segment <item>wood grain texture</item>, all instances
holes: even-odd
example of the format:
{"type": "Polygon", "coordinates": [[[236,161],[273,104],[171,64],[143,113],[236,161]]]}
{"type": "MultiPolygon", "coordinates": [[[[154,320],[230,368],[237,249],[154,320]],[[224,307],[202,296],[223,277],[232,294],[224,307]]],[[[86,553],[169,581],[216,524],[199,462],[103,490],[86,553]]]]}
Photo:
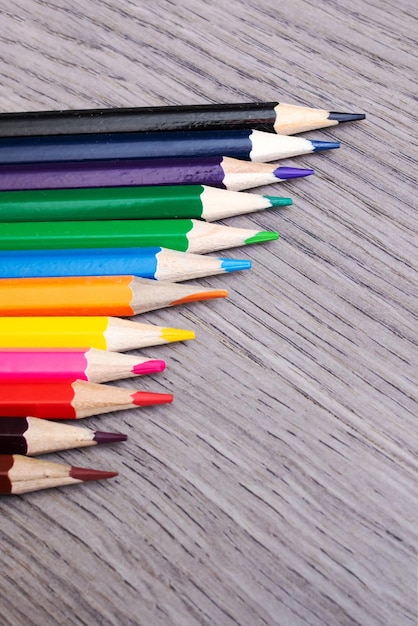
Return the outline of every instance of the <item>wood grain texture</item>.
{"type": "Polygon", "coordinates": [[[417,624],[418,461],[417,408],[417,209],[414,167],[417,155],[414,85],[416,70],[416,2],[401,0],[394,6],[385,0],[321,1],[227,0],[146,3],[132,0],[16,0],[0,10],[0,107],[2,111],[269,100],[367,113],[367,121],[305,135],[342,141],[341,150],[292,160],[289,165],[314,168],[317,176],[256,190],[293,196],[294,206],[224,221],[235,226],[280,230],[282,240],[230,253],[254,260],[252,272],[200,280],[201,285],[230,289],[229,300],[197,304],[146,314],[140,321],[196,329],[196,341],[144,350],[144,354],[168,360],[165,373],[140,380],[144,389],[175,393],[174,405],[89,418],[89,427],[130,433],[127,444],[50,455],[51,460],[120,471],[116,480],[1,500],[0,556],[3,572],[0,582],[1,621],[4,626],[57,624],[114,626],[276,625],[307,626],[417,624]]]}

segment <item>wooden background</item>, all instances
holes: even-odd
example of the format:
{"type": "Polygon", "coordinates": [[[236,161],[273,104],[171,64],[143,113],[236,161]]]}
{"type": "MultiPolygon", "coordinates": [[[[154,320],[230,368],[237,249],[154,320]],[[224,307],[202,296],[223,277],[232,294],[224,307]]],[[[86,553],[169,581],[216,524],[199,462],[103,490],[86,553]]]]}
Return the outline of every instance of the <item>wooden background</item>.
{"type": "Polygon", "coordinates": [[[166,373],[137,381],[137,387],[175,393],[173,406],[132,411],[86,420],[86,426],[129,433],[128,443],[50,456],[75,464],[120,471],[116,480],[1,500],[0,549],[1,626],[56,625],[144,626],[241,625],[405,625],[417,622],[417,528],[418,496],[416,203],[416,102],[416,3],[412,0],[317,1],[237,0],[195,0],[148,2],[137,0],[15,0],[1,3],[0,42],[0,110],[7,111],[92,107],[273,100],[367,114],[367,120],[305,135],[312,138],[341,140],[341,150],[297,159],[282,164],[316,168],[316,177],[256,190],[293,196],[294,206],[230,220],[233,225],[280,230],[281,241],[228,252],[228,256],[253,259],[253,271],[202,280],[200,284],[230,289],[230,299],[147,314],[142,320],[196,330],[196,341],[143,351],[168,360],[166,373]]]}

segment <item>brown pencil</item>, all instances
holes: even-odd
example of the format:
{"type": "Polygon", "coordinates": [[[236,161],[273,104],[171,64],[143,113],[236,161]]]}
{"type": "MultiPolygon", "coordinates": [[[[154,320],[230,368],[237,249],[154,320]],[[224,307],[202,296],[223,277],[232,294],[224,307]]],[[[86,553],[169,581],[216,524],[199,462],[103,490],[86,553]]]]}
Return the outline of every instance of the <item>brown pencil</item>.
{"type": "Polygon", "coordinates": [[[106,479],[118,476],[117,472],[102,471],[65,465],[38,459],[34,459],[20,455],[7,455],[0,455],[0,493],[17,495],[49,488],[82,483],[88,481],[106,479]]]}

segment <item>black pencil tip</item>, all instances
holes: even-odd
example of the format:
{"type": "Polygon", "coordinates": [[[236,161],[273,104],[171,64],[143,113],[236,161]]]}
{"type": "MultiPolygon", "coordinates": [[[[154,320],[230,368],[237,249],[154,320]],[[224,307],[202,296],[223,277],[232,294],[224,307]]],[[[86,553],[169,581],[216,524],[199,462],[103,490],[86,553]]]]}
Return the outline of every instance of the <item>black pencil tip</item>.
{"type": "Polygon", "coordinates": [[[341,123],[345,122],[362,120],[366,118],[366,114],[354,113],[347,113],[333,112],[329,112],[328,119],[341,123]]]}
{"type": "Polygon", "coordinates": [[[128,436],[124,434],[114,433],[110,433],[106,432],[96,431],[94,435],[94,441],[98,444],[110,443],[122,441],[126,441],[128,436]]]}

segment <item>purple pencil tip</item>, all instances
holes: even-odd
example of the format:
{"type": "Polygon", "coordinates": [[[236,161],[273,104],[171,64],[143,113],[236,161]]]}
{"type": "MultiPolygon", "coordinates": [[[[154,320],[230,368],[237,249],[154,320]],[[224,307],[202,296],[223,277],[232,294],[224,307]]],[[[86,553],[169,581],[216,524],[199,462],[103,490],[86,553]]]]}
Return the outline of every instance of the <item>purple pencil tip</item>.
{"type": "Polygon", "coordinates": [[[286,167],[279,167],[274,170],[274,175],[278,178],[283,180],[296,178],[308,176],[314,174],[314,170],[310,169],[306,169],[286,167]]]}
{"type": "Polygon", "coordinates": [[[106,432],[96,431],[94,435],[94,440],[97,444],[101,444],[118,442],[127,440],[127,435],[119,433],[112,433],[106,432]]]}

